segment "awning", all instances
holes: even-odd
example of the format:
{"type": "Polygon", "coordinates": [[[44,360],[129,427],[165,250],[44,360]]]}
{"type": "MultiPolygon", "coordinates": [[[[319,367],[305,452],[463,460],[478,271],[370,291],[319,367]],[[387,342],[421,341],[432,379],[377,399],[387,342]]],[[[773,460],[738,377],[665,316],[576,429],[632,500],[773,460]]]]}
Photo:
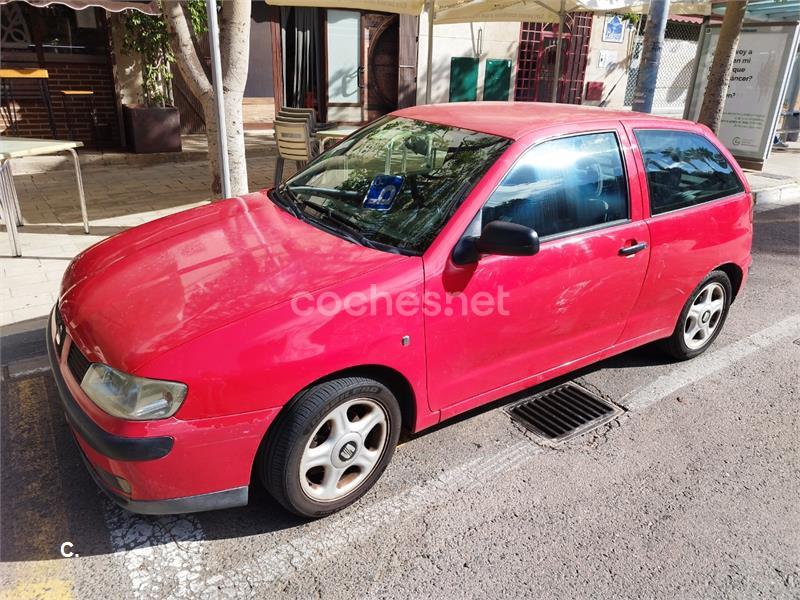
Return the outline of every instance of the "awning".
{"type": "MultiPolygon", "coordinates": [[[[751,0],[747,3],[745,21],[780,22],[795,22],[800,21],[800,0],[751,0]]],[[[715,3],[713,12],[722,13],[723,9],[715,3]]]]}
{"type": "MultiPolygon", "coordinates": [[[[435,5],[435,24],[479,21],[484,22],[509,21],[558,22],[562,4],[559,0],[436,0],[435,5]]],[[[648,13],[649,2],[634,0],[567,0],[562,7],[567,12],[622,13],[648,13]]],[[[687,0],[679,2],[670,2],[670,14],[698,14],[705,15],[710,13],[710,2],[687,0]]]]}
{"type": "MultiPolygon", "coordinates": [[[[562,4],[560,0],[434,0],[434,24],[474,22],[520,22],[524,21],[547,22],[558,22],[562,4]]],[[[427,2],[420,0],[266,0],[270,5],[372,10],[402,14],[419,15],[427,2]]],[[[649,2],[642,0],[567,0],[563,5],[566,12],[648,13],[649,2]]],[[[670,14],[687,14],[706,15],[710,14],[711,2],[706,0],[685,0],[670,3],[670,14]]]]}
{"type": "Polygon", "coordinates": [[[266,0],[267,4],[277,6],[307,7],[339,9],[347,9],[384,12],[418,16],[422,11],[426,0],[266,0]]]}
{"type": "MultiPolygon", "coordinates": [[[[55,4],[65,5],[75,10],[82,10],[86,8],[93,7],[102,8],[107,11],[112,12],[119,12],[133,9],[148,14],[160,14],[160,8],[157,0],[50,0],[21,0],[28,4],[39,7],[44,7],[55,4]]],[[[7,4],[16,0],[0,0],[0,5],[7,4]]]]}

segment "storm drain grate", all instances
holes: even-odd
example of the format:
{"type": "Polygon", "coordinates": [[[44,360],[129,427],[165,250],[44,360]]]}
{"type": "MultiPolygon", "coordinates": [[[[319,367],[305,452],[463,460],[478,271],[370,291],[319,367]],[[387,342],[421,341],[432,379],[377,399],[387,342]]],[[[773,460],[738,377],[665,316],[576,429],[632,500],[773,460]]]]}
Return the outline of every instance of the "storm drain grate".
{"type": "Polygon", "coordinates": [[[535,435],[551,443],[561,443],[602,425],[612,420],[625,411],[621,407],[614,405],[574,383],[567,383],[518,402],[507,409],[510,416],[524,426],[535,435]]]}

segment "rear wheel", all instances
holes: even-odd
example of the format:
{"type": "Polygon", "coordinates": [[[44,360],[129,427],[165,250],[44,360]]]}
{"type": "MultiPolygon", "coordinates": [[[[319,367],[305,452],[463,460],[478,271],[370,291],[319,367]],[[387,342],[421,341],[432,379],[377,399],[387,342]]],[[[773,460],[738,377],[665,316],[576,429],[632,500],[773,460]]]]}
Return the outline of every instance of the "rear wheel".
{"type": "Polygon", "coordinates": [[[359,377],[350,377],[330,381],[308,388],[295,399],[268,433],[268,441],[260,459],[259,474],[267,490],[287,509],[301,516],[320,517],[333,513],[354,502],[368,491],[381,475],[392,456],[399,436],[401,416],[397,400],[388,388],[378,381],[359,377]]]}
{"type": "Polygon", "coordinates": [[[712,271],[697,287],[683,308],[672,336],[665,341],[664,345],[667,352],[676,358],[682,360],[693,358],[705,351],[719,334],[727,316],[732,296],[732,286],[728,275],[721,271],[712,271]]]}

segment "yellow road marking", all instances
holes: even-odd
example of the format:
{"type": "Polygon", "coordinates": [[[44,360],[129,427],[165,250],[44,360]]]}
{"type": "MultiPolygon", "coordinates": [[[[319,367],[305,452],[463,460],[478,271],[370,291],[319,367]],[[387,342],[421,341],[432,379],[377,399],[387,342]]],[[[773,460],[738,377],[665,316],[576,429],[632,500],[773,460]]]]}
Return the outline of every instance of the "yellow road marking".
{"type": "Polygon", "coordinates": [[[16,585],[13,589],[9,590],[0,591],[0,599],[5,600],[38,600],[42,599],[51,600],[71,600],[73,596],[71,584],[67,581],[58,579],[51,579],[45,581],[36,583],[22,582],[16,585]]]}
{"type": "Polygon", "coordinates": [[[0,598],[26,598],[59,599],[73,597],[69,559],[60,557],[60,544],[70,540],[68,516],[63,501],[63,490],[52,413],[45,374],[3,382],[1,409],[4,413],[5,437],[3,445],[3,475],[4,483],[2,541],[5,566],[12,573],[4,575],[5,589],[0,590],[0,598]]]}

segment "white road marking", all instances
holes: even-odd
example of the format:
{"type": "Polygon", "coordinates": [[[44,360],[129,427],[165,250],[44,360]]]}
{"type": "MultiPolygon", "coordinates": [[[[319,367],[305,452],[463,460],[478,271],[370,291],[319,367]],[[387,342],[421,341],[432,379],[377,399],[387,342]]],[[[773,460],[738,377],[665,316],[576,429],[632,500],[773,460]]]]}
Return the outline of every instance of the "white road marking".
{"type": "MultiPolygon", "coordinates": [[[[448,502],[455,494],[463,494],[483,487],[545,450],[527,440],[522,440],[499,450],[490,449],[468,462],[394,496],[373,502],[368,499],[344,513],[310,524],[303,533],[224,573],[207,573],[203,530],[197,518],[190,516],[152,518],[134,515],[107,502],[106,517],[114,550],[121,554],[131,578],[135,598],[183,598],[206,593],[216,597],[250,595],[257,586],[280,586],[289,575],[335,555],[340,548],[361,543],[388,521],[414,517],[431,506],[448,502]]],[[[641,411],[685,386],[694,383],[786,338],[800,334],[800,315],[796,315],[720,349],[697,358],[625,397],[621,403],[632,411],[641,411]]]]}
{"type": "Polygon", "coordinates": [[[489,452],[397,495],[372,503],[367,500],[344,513],[312,524],[312,530],[279,545],[271,551],[225,573],[224,581],[214,580],[214,586],[230,595],[245,593],[256,586],[279,585],[288,574],[306,568],[315,562],[332,556],[343,548],[362,543],[386,522],[410,517],[433,505],[445,503],[456,494],[462,494],[485,486],[493,479],[511,470],[545,450],[526,440],[517,442],[499,451],[489,452]]]}
{"type": "Polygon", "coordinates": [[[758,351],[774,344],[785,338],[800,335],[800,315],[794,315],[767,328],[713,352],[704,354],[671,371],[669,374],[661,376],[651,383],[627,395],[619,403],[630,410],[641,410],[672,394],[681,388],[694,383],[731,365],[758,351]]]}
{"type": "Polygon", "coordinates": [[[134,598],[177,598],[196,597],[199,584],[204,577],[205,563],[204,532],[197,518],[191,515],[148,517],[134,514],[120,508],[104,497],[104,508],[105,518],[114,552],[118,555],[129,573],[134,598]]]}

